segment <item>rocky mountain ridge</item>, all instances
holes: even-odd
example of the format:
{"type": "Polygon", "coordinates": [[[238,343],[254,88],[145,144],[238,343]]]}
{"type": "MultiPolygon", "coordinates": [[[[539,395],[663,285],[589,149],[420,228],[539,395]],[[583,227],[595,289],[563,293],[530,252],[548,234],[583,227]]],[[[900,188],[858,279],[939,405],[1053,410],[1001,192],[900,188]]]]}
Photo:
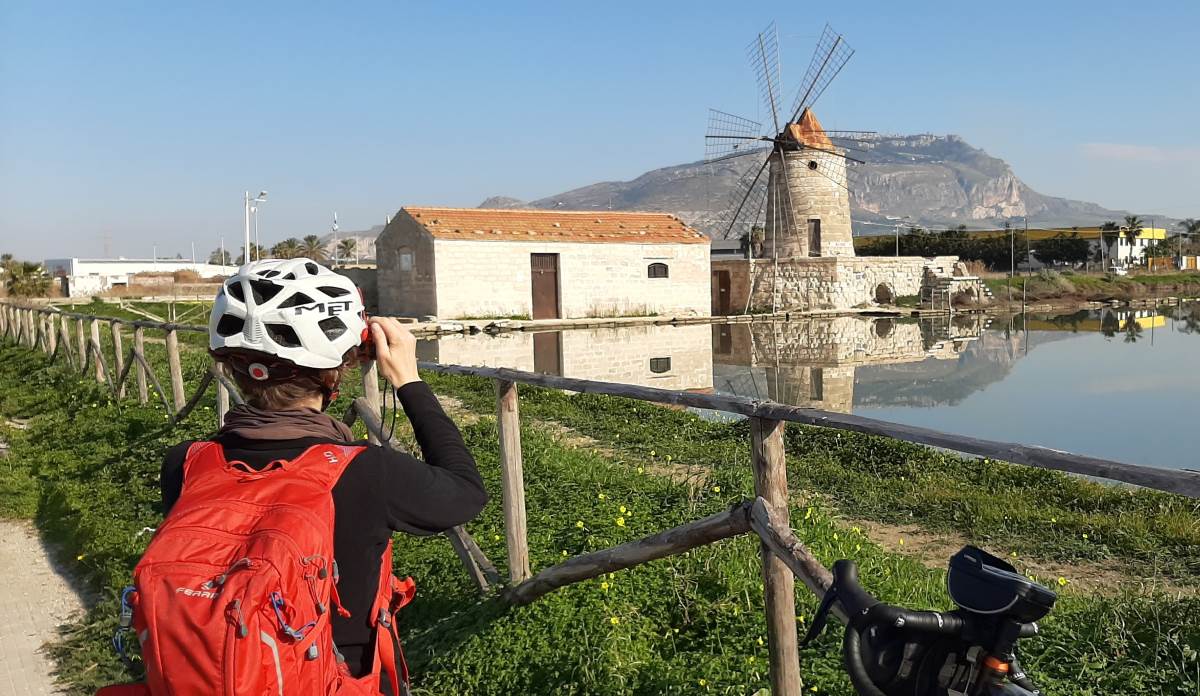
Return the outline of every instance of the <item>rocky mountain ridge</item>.
{"type": "MultiPolygon", "coordinates": [[[[1123,218],[1129,211],[1108,209],[1097,204],[1046,195],[1036,191],[1019,179],[1006,162],[972,146],[959,136],[922,134],[901,136],[875,136],[859,150],[847,153],[864,163],[852,166],[849,185],[855,234],[891,233],[896,224],[916,224],[935,229],[965,224],[969,229],[996,228],[1007,222],[1037,226],[1086,226],[1123,218]]],[[[715,236],[723,236],[718,221],[744,173],[761,165],[763,155],[750,155],[714,164],[695,162],[655,169],[629,181],[602,182],[529,202],[505,196],[494,196],[481,203],[480,208],[541,208],[639,210],[671,212],[697,228],[715,236]]],[[[1161,227],[1174,221],[1154,214],[1161,227]]]]}

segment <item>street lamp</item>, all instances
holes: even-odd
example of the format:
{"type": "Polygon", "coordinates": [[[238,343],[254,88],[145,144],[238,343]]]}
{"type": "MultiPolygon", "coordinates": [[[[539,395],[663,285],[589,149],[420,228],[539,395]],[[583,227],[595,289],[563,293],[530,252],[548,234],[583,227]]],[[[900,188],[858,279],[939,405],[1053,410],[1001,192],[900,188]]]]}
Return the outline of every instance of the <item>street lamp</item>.
{"type": "Polygon", "coordinates": [[[257,205],[266,202],[267,196],[267,191],[263,190],[256,197],[252,198],[247,190],[244,195],[244,214],[245,218],[244,235],[244,248],[243,263],[251,263],[250,253],[251,249],[251,229],[250,218],[251,212],[255,212],[255,243],[257,246],[257,205]]]}

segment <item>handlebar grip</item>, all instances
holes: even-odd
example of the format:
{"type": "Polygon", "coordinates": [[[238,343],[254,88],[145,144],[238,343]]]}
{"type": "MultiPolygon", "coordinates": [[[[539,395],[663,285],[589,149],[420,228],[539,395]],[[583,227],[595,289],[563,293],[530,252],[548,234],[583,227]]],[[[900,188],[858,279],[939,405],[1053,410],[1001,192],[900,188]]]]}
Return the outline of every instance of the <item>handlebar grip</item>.
{"type": "Polygon", "coordinates": [[[852,560],[837,560],[831,570],[833,581],[832,587],[836,589],[837,598],[845,610],[848,617],[854,620],[864,615],[873,607],[881,602],[865,591],[859,584],[857,566],[852,560]]]}

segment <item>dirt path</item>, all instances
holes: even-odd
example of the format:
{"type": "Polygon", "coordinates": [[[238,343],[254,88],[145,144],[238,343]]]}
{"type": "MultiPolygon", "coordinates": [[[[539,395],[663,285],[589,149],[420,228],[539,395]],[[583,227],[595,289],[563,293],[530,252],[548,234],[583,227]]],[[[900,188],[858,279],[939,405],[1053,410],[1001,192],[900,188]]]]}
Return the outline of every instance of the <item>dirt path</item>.
{"type": "Polygon", "coordinates": [[[0,520],[0,567],[5,569],[5,590],[0,595],[0,693],[16,696],[39,696],[57,693],[51,673],[53,665],[40,649],[43,644],[55,637],[57,626],[85,607],[82,599],[68,581],[54,567],[32,523],[21,520],[0,520]]]}

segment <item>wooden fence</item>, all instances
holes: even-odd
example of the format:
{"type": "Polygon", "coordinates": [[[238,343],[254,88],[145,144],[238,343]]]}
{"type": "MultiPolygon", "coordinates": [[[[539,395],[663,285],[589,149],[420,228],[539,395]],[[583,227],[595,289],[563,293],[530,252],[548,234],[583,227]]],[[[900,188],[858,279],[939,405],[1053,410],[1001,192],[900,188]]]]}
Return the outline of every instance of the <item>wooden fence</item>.
{"type": "MultiPolygon", "coordinates": [[[[830,585],[831,575],[794,535],[790,526],[783,431],[788,422],[866,433],[1022,464],[1126,482],[1192,497],[1200,497],[1200,474],[1119,463],[1044,448],[984,440],[854,416],[738,397],[675,391],[544,375],[505,369],[421,364],[424,370],[491,379],[495,383],[508,573],[507,584],[465,529],[455,528],[445,533],[479,592],[489,593],[495,585],[506,585],[501,595],[508,602],[525,605],[558,588],[746,533],[759,536],[772,693],[781,696],[800,696],[794,582],[798,577],[808,590],[820,598],[830,585]],[[529,563],[519,411],[518,384],[637,399],[654,403],[717,410],[750,418],[750,450],[756,497],[717,514],[624,544],[570,558],[533,574],[529,563]]],[[[190,414],[211,384],[217,387],[217,419],[222,420],[231,400],[241,402],[235,385],[214,364],[206,371],[190,397],[185,393],[178,332],[207,332],[205,327],[113,319],[0,303],[0,336],[64,360],[72,368],[110,385],[117,398],[124,398],[129,372],[136,374],[138,402],[147,403],[152,388],[176,422],[190,414]],[[146,328],[163,332],[171,387],[164,390],[145,356],[146,328]],[[111,371],[100,343],[101,325],[107,324],[115,351],[111,371]],[[133,347],[124,355],[122,327],[133,328],[133,347]]],[[[364,395],[351,403],[344,422],[362,421],[372,442],[397,449],[382,425],[380,387],[376,366],[371,362],[362,368],[364,395]]]]}

